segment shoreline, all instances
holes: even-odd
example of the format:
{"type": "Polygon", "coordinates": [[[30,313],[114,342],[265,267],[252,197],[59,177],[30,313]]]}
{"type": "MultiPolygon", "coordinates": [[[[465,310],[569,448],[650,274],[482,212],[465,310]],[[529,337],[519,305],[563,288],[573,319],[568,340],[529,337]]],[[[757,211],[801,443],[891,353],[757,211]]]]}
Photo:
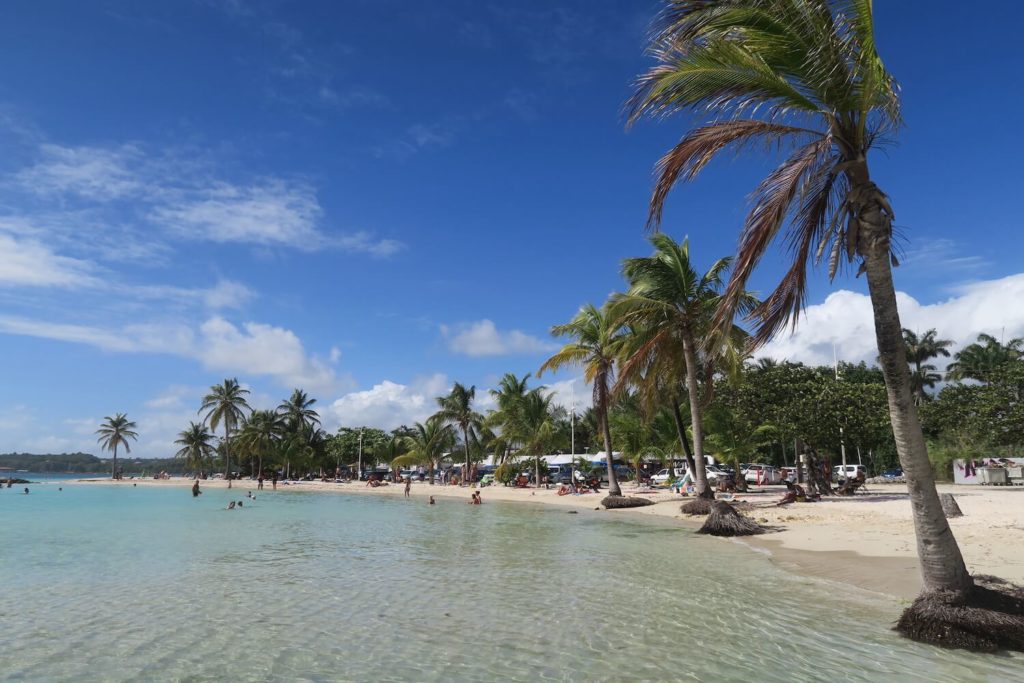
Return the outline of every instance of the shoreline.
{"type": "MultiPolygon", "coordinates": [[[[898,600],[912,600],[922,590],[913,525],[905,484],[874,484],[867,494],[776,508],[773,503],[781,497],[783,487],[767,487],[735,497],[756,506],[746,514],[780,531],[735,540],[754,552],[766,553],[771,561],[787,571],[852,586],[898,600]]],[[[994,575],[1024,585],[1024,488],[939,485],[939,491],[953,493],[965,515],[949,522],[971,572],[994,575]]],[[[521,489],[499,486],[479,488],[484,501],[531,503],[577,511],[598,509],[603,514],[623,514],[634,518],[655,517],[688,529],[698,529],[703,518],[688,518],[678,511],[685,497],[668,492],[646,492],[624,485],[623,495],[639,495],[657,502],[652,506],[613,510],[599,508],[606,492],[560,496],[552,489],[521,489]]],[[[370,488],[361,482],[339,483],[317,481],[280,483],[276,492],[268,480],[259,495],[281,492],[322,492],[361,495],[404,496],[404,484],[370,488]]],[[[429,497],[467,501],[473,489],[414,482],[409,496],[424,501],[429,497]]],[[[64,480],[70,484],[125,486],[129,484],[190,488],[194,480],[180,477],[164,480],[142,479],[114,481],[109,479],[64,480]]],[[[255,480],[235,480],[233,489],[257,492],[255,480]]],[[[225,480],[201,481],[201,488],[228,488],[225,480]]]]}

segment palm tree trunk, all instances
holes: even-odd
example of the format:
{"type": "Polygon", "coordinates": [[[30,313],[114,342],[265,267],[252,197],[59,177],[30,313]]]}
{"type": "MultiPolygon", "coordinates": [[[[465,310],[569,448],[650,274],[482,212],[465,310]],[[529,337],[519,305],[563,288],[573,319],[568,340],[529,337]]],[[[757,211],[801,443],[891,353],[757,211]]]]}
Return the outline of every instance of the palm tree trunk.
{"type": "Polygon", "coordinates": [[[686,434],[685,426],[682,419],[680,405],[677,399],[673,397],[671,403],[673,416],[677,432],[688,467],[688,471],[692,473],[696,471],[695,461],[686,434]]]}
{"type": "Polygon", "coordinates": [[[232,483],[230,471],[230,430],[226,421],[225,423],[225,477],[227,480],[227,486],[230,490],[232,487],[232,483]]]}
{"type": "Polygon", "coordinates": [[[697,495],[702,498],[714,498],[714,493],[708,485],[706,473],[703,446],[703,432],[702,428],[700,398],[698,392],[696,361],[693,342],[688,331],[686,331],[683,338],[684,356],[687,373],[686,381],[691,413],[691,428],[693,435],[693,455],[695,463],[694,476],[697,495]]]}
{"type": "Polygon", "coordinates": [[[918,552],[925,592],[945,590],[965,594],[973,583],[942,509],[912,393],[908,366],[892,276],[890,254],[891,218],[883,210],[888,204],[880,190],[866,180],[851,193],[865,198],[855,209],[861,225],[857,251],[864,259],[869,291],[872,304],[879,357],[886,385],[892,429],[899,458],[907,481],[916,532],[918,552]]]}
{"type": "Polygon", "coordinates": [[[608,396],[607,377],[603,374],[594,380],[598,383],[599,405],[600,403],[599,415],[605,448],[609,485],[608,496],[621,496],[621,489],[614,468],[614,463],[608,411],[608,396]]]}
{"type": "Polygon", "coordinates": [[[469,484],[469,471],[470,459],[468,435],[468,429],[464,424],[462,427],[465,449],[465,463],[462,475],[463,484],[469,484]]]}
{"type": "Polygon", "coordinates": [[[117,461],[117,444],[115,440],[113,452],[112,473],[112,479],[116,479],[117,461]]]}

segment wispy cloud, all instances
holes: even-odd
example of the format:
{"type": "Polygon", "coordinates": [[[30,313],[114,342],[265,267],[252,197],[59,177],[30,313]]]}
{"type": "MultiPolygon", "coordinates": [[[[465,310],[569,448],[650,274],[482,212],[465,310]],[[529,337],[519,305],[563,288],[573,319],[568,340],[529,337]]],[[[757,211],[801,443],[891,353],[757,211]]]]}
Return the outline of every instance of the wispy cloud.
{"type": "MultiPolygon", "coordinates": [[[[8,215],[0,215],[0,231],[30,233],[39,239],[56,240],[59,247],[87,252],[97,258],[115,260],[159,259],[169,251],[174,240],[202,241],[293,248],[306,251],[336,249],[380,257],[393,254],[403,246],[395,239],[377,238],[369,230],[341,231],[325,229],[325,217],[314,186],[302,178],[258,177],[241,180],[223,178],[212,160],[189,159],[184,150],[149,151],[141,145],[68,147],[47,143],[39,145],[34,163],[8,176],[0,185],[7,195],[8,215]],[[153,227],[160,228],[155,238],[153,227]]],[[[419,132],[421,145],[439,144],[441,133],[425,129],[419,132]]]]}
{"type": "Polygon", "coordinates": [[[348,375],[339,375],[333,366],[332,355],[326,360],[308,353],[299,337],[289,329],[257,322],[247,322],[237,325],[220,316],[212,316],[197,326],[174,322],[154,322],[126,325],[116,328],[57,322],[7,315],[0,317],[0,333],[28,336],[86,345],[113,352],[169,354],[197,360],[207,370],[271,377],[284,387],[300,386],[312,391],[332,391],[352,386],[348,375]]]}
{"type": "Polygon", "coordinates": [[[96,269],[94,265],[86,261],[56,254],[47,246],[33,239],[21,238],[0,232],[0,281],[3,285],[68,287],[93,286],[99,282],[94,275],[96,269]]]}

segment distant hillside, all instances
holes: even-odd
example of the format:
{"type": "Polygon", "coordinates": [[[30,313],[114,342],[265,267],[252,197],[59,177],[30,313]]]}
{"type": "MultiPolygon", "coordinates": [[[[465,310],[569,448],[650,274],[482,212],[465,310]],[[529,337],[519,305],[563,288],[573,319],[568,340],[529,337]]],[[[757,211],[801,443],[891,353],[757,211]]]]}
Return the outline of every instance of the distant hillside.
{"type": "MultiPolygon", "coordinates": [[[[33,472],[88,473],[107,472],[110,468],[110,459],[102,459],[88,453],[52,454],[9,453],[0,455],[0,468],[12,470],[25,470],[33,472]]],[[[183,473],[184,461],[176,459],[139,459],[118,457],[118,465],[125,474],[139,474],[163,471],[173,474],[183,473]]]]}

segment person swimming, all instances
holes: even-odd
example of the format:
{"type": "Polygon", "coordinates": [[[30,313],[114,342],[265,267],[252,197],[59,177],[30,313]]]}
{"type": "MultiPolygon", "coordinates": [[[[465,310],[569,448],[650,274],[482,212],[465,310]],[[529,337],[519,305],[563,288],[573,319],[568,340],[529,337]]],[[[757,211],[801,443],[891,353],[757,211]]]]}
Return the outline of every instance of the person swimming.
{"type": "Polygon", "coordinates": [[[434,505],[435,504],[435,500],[433,496],[431,496],[430,495],[428,504],[430,505],[434,505]]]}
{"type": "Polygon", "coordinates": [[[28,487],[25,487],[24,490],[24,494],[26,494],[26,496],[30,492],[28,487]]]}
{"type": "Polygon", "coordinates": [[[230,501],[227,507],[228,510],[234,510],[236,506],[236,502],[234,501],[230,501]]]}
{"type": "Polygon", "coordinates": [[[243,506],[243,500],[242,502],[241,500],[237,502],[237,507],[242,508],[243,506]]]}

